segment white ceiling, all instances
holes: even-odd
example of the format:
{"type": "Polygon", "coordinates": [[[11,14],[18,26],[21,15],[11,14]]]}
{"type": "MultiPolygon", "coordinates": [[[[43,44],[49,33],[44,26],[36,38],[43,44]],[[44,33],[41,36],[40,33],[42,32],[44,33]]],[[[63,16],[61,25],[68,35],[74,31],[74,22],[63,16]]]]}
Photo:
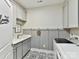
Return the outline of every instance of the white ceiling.
{"type": "Polygon", "coordinates": [[[36,2],[40,0],[14,0],[17,2],[23,6],[23,7],[28,8],[40,7],[43,6],[49,5],[53,4],[51,5],[56,4],[62,3],[66,0],[41,0],[44,2],[40,3],[38,3],[36,2]]]}

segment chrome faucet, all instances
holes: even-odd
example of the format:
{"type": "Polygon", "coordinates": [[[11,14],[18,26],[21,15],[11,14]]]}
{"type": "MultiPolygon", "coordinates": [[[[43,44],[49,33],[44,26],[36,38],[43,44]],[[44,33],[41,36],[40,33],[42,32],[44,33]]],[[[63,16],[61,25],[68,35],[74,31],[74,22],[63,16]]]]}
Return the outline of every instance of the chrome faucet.
{"type": "Polygon", "coordinates": [[[21,36],[24,34],[18,34],[17,37],[17,39],[21,36]]]}

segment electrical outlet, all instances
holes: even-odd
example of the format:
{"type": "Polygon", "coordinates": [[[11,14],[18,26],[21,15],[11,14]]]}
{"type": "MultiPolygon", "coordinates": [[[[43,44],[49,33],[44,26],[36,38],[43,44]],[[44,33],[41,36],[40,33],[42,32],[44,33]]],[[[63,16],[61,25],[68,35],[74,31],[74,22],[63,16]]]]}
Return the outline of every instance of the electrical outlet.
{"type": "Polygon", "coordinates": [[[46,46],[44,43],[43,45],[44,49],[46,46]]]}

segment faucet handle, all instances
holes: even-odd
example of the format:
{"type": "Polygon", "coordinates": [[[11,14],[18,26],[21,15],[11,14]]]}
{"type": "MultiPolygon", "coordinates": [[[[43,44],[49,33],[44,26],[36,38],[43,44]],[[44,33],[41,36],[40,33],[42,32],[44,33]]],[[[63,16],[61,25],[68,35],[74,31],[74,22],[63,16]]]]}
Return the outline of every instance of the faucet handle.
{"type": "Polygon", "coordinates": [[[18,34],[17,37],[17,39],[21,37],[20,36],[24,35],[22,34],[18,34]]]}
{"type": "Polygon", "coordinates": [[[78,40],[78,37],[73,37],[77,40],[78,40]]]}

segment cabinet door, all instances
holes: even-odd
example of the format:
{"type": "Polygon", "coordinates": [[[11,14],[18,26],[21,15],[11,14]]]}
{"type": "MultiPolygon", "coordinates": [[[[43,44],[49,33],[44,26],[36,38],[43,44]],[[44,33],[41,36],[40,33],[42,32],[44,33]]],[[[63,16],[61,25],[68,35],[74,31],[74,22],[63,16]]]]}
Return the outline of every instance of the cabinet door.
{"type": "Polygon", "coordinates": [[[13,49],[13,59],[17,59],[17,53],[16,49],[13,49]]]}
{"type": "Polygon", "coordinates": [[[63,24],[64,28],[68,28],[69,26],[69,19],[68,21],[69,17],[69,15],[68,4],[69,6],[68,1],[66,1],[63,8],[64,10],[64,21],[63,22],[64,26],[63,24]]]}
{"type": "Polygon", "coordinates": [[[69,0],[69,27],[78,27],[78,0],[69,0]]]}
{"type": "Polygon", "coordinates": [[[33,30],[32,33],[32,37],[31,44],[31,48],[41,48],[39,47],[40,39],[39,41],[40,37],[40,36],[37,35],[37,30],[33,30]]]}
{"type": "Polygon", "coordinates": [[[27,44],[27,40],[23,42],[23,57],[25,55],[28,50],[27,44]]]}
{"type": "Polygon", "coordinates": [[[48,49],[49,48],[48,45],[48,31],[43,30],[45,31],[41,30],[41,34],[40,41],[40,49],[48,49]]]}
{"type": "Polygon", "coordinates": [[[31,39],[29,37],[29,39],[23,42],[23,57],[29,50],[30,48],[31,50],[31,39]]]}
{"type": "Polygon", "coordinates": [[[18,47],[17,48],[17,59],[22,59],[22,45],[18,47]]]}
{"type": "Polygon", "coordinates": [[[27,46],[28,50],[31,49],[31,39],[30,37],[27,41],[27,46]]]}

